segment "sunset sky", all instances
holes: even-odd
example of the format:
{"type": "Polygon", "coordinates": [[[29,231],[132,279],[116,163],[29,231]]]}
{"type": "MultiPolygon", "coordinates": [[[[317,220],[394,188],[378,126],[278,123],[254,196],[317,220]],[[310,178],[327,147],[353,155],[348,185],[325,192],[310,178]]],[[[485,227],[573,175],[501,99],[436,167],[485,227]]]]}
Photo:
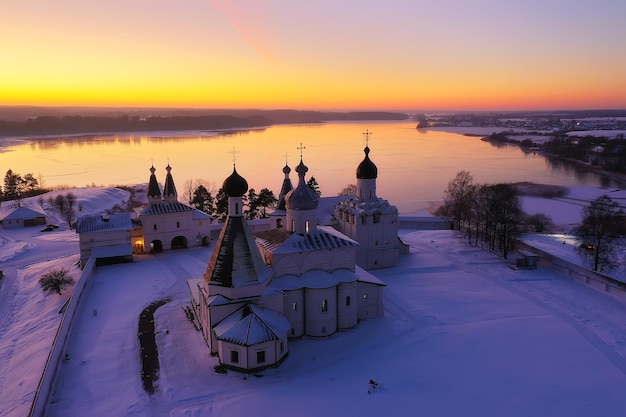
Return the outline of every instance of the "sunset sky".
{"type": "Polygon", "coordinates": [[[167,107],[421,110],[474,110],[626,108],[626,0],[394,0],[386,1],[374,0],[102,0],[3,0],[0,6],[0,105],[160,106],[167,107]]]}

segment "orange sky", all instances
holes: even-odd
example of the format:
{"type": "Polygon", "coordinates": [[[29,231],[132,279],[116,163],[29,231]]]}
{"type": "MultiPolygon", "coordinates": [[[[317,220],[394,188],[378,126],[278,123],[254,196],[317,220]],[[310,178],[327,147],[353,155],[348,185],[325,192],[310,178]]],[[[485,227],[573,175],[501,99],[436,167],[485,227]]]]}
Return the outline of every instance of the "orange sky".
{"type": "Polygon", "coordinates": [[[584,108],[626,108],[626,53],[622,20],[626,13],[626,2],[615,0],[566,2],[561,0],[541,1],[444,1],[397,0],[390,2],[359,0],[302,2],[282,0],[191,0],[185,3],[157,0],[86,2],[82,0],[33,0],[0,6],[0,69],[0,105],[48,105],[344,109],[433,109],[466,110],[584,108]]]}

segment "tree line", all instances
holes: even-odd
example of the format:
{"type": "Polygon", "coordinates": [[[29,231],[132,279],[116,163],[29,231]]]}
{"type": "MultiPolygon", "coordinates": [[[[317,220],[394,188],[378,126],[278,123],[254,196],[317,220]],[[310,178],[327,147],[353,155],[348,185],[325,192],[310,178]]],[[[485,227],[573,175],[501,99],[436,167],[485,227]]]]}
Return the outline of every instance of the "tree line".
{"type": "Polygon", "coordinates": [[[9,168],[4,177],[3,187],[0,187],[0,200],[12,200],[30,196],[37,195],[41,190],[41,181],[34,177],[32,173],[28,173],[23,176],[9,168]]]}
{"type": "MultiPolygon", "coordinates": [[[[228,214],[228,197],[220,187],[216,192],[215,188],[202,179],[187,181],[184,185],[185,190],[183,198],[187,199],[189,205],[212,216],[220,222],[224,221],[228,214]]],[[[243,198],[244,211],[243,212],[245,218],[249,220],[269,217],[268,209],[274,207],[278,200],[272,191],[267,188],[263,188],[257,193],[254,188],[250,188],[243,198]]],[[[307,186],[313,190],[319,197],[321,193],[319,189],[319,185],[315,177],[311,177],[307,182],[307,186]]]]}
{"type": "Polygon", "coordinates": [[[113,132],[201,130],[242,129],[286,123],[317,123],[333,120],[403,120],[408,118],[408,114],[388,112],[328,112],[281,110],[256,110],[238,111],[232,110],[227,113],[204,110],[204,114],[188,111],[184,114],[167,114],[173,111],[151,110],[151,113],[133,111],[142,114],[103,115],[43,115],[22,120],[0,120],[0,136],[88,133],[113,132]],[[156,112],[165,113],[155,115],[156,112]]]}
{"type": "MultiPolygon", "coordinates": [[[[474,184],[472,175],[467,171],[459,171],[454,179],[450,181],[444,193],[444,204],[438,209],[437,214],[449,217],[454,221],[455,229],[466,231],[469,244],[485,246],[492,251],[498,251],[506,259],[512,247],[514,239],[525,231],[544,233],[551,232],[553,225],[552,219],[544,214],[528,215],[523,212],[518,188],[513,184],[474,184]]],[[[608,271],[616,266],[615,252],[617,247],[614,240],[626,234],[626,226],[623,208],[608,195],[601,195],[581,210],[582,224],[572,230],[581,243],[577,251],[586,258],[594,271],[608,271]]]]}

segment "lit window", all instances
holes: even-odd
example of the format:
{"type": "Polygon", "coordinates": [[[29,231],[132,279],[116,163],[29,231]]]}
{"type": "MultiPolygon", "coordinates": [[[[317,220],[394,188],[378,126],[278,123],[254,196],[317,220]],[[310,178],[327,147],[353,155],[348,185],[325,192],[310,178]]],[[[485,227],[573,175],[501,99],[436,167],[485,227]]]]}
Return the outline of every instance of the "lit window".
{"type": "Polygon", "coordinates": [[[231,363],[239,363],[239,352],[235,350],[231,350],[231,363]]]}
{"type": "Polygon", "coordinates": [[[324,300],[323,298],[321,306],[321,311],[323,312],[327,312],[328,310],[328,302],[325,298],[324,300]]]}
{"type": "Polygon", "coordinates": [[[310,224],[308,220],[305,223],[305,232],[308,233],[310,232],[310,224]]]}
{"type": "Polygon", "coordinates": [[[297,302],[294,302],[292,305],[292,307],[293,311],[297,311],[298,307],[297,302]]]}
{"type": "Polygon", "coordinates": [[[368,297],[367,294],[363,294],[363,299],[366,300],[367,300],[368,297]]]}
{"type": "Polygon", "coordinates": [[[265,350],[261,351],[259,351],[256,353],[257,359],[257,363],[265,363],[266,359],[265,354],[265,350]]]}

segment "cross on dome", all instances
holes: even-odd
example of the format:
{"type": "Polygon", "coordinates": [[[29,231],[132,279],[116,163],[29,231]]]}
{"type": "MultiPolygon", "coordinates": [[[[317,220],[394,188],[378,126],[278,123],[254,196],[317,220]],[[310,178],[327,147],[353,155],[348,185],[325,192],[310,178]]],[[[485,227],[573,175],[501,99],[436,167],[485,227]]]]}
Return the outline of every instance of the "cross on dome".
{"type": "Polygon", "coordinates": [[[239,151],[237,151],[234,146],[231,151],[228,151],[229,154],[230,152],[233,156],[232,155],[233,165],[237,164],[236,163],[236,154],[241,152],[239,151]]]}
{"type": "Polygon", "coordinates": [[[304,146],[303,145],[301,141],[299,148],[298,146],[297,149],[300,150],[300,156],[302,160],[303,154],[303,150],[307,148],[304,146]]]}
{"type": "Polygon", "coordinates": [[[363,135],[365,139],[365,146],[368,147],[369,142],[369,138],[371,135],[373,133],[366,129],[366,130],[363,134],[363,135]]]}

